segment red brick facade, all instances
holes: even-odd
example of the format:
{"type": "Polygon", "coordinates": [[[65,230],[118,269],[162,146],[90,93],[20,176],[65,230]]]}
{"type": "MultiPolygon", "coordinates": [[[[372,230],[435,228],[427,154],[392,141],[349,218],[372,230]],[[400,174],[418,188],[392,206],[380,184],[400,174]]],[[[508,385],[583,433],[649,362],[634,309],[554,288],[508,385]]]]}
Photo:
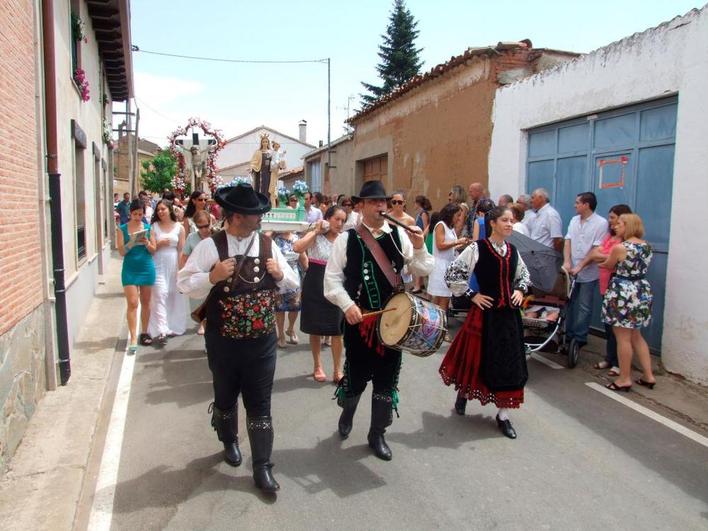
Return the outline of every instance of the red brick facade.
{"type": "Polygon", "coordinates": [[[36,117],[35,86],[37,75],[35,62],[33,8],[32,0],[3,0],[0,12],[0,93],[0,190],[0,335],[6,332],[41,303],[43,296],[40,240],[37,154],[39,138],[36,117]]]}

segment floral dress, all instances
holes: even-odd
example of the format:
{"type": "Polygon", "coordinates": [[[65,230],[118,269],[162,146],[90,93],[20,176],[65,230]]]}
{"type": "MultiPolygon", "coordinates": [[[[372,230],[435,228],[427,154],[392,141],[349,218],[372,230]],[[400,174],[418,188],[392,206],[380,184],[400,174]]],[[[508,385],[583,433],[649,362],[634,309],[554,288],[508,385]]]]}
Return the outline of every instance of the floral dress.
{"type": "Polygon", "coordinates": [[[617,263],[614,275],[612,276],[602,304],[602,321],[611,326],[635,329],[649,325],[651,318],[651,309],[653,297],[649,281],[645,278],[652,256],[650,244],[625,241],[621,244],[627,249],[626,258],[617,263]]]}
{"type": "MultiPolygon", "coordinates": [[[[293,232],[291,239],[287,239],[280,235],[275,235],[273,240],[277,245],[291,267],[296,273],[300,277],[299,255],[293,251],[293,244],[300,238],[293,232]]],[[[279,292],[278,294],[275,308],[277,312],[282,312],[299,311],[301,308],[300,289],[290,289],[279,292]]]]}

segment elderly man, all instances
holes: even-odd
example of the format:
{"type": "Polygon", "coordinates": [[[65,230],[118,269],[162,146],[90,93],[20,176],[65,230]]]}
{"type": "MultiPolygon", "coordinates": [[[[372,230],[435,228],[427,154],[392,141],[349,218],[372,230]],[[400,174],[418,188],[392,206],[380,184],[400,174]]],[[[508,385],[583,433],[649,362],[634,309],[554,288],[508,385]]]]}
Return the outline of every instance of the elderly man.
{"type": "Polygon", "coordinates": [[[274,437],[271,413],[271,396],[276,360],[275,303],[276,293],[280,288],[291,289],[298,287],[300,281],[274,242],[259,232],[262,215],[271,208],[267,195],[254,191],[250,184],[243,184],[221,188],[216,193],[215,198],[228,222],[227,228],[200,242],[191,253],[184,268],[178,272],[178,289],[194,298],[207,298],[204,315],[207,319],[205,339],[209,367],[213,376],[214,395],[212,425],[224,447],[224,459],[229,465],[238,466],[242,461],[238,440],[237,399],[242,394],[247,416],[247,426],[253,461],[253,475],[256,486],[264,492],[273,493],[280,487],[272,475],[271,455],[274,437]]]}
{"type": "Polygon", "coordinates": [[[513,198],[511,195],[507,194],[502,194],[499,198],[497,204],[497,206],[504,207],[510,207],[513,202],[513,198]]]}
{"type": "Polygon", "coordinates": [[[608,221],[594,212],[597,206],[597,198],[593,192],[585,192],[577,195],[575,202],[575,208],[577,215],[571,219],[565,239],[564,250],[564,267],[570,274],[575,276],[576,282],[567,312],[566,331],[568,341],[575,339],[580,347],[585,345],[592,315],[592,305],[594,294],[598,291],[599,273],[598,265],[591,258],[592,251],[601,244],[608,231],[608,221]]]}
{"type": "Polygon", "coordinates": [[[477,205],[480,200],[485,197],[485,190],[484,185],[478,182],[474,182],[469,185],[468,194],[468,205],[472,214],[476,212],[477,205]]]}
{"type": "Polygon", "coordinates": [[[536,214],[536,218],[531,223],[529,227],[531,238],[549,247],[554,248],[557,252],[562,252],[564,243],[563,242],[562,222],[559,214],[549,203],[549,194],[544,188],[538,188],[531,194],[531,204],[536,214]]]}
{"type": "Polygon", "coordinates": [[[353,418],[360,398],[369,380],[373,383],[371,410],[371,421],[368,437],[369,446],[377,457],[383,460],[392,460],[392,453],[384,438],[384,433],[393,420],[392,413],[398,403],[398,381],[401,363],[401,351],[386,347],[378,340],[375,328],[377,319],[373,317],[367,318],[366,313],[380,311],[392,294],[403,290],[400,273],[405,265],[413,275],[427,276],[433,270],[434,260],[425,247],[422,232],[418,227],[411,227],[412,233],[406,233],[400,226],[390,226],[381,213],[385,210],[388,197],[381,181],[365,182],[358,197],[363,202],[361,225],[344,232],[336,239],[325,271],[324,295],[334,304],[340,307],[345,315],[344,341],[346,349],[345,373],[336,392],[339,406],[343,409],[337,426],[341,438],[347,438],[352,428],[353,418]]]}
{"type": "Polygon", "coordinates": [[[515,202],[524,210],[524,215],[522,223],[528,228],[529,228],[536,216],[536,214],[533,210],[531,206],[531,197],[527,194],[520,194],[515,202]]]}

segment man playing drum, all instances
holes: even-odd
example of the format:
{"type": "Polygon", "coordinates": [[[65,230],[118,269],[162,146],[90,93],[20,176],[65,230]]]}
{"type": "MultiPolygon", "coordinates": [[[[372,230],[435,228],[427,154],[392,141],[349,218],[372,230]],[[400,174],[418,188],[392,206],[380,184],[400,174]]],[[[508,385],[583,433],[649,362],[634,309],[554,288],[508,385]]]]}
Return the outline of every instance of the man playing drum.
{"type": "Polygon", "coordinates": [[[365,314],[381,310],[392,295],[402,289],[400,273],[405,264],[414,275],[426,276],[433,270],[434,258],[427,252],[421,230],[416,227],[407,235],[401,227],[390,225],[382,215],[388,198],[383,185],[380,181],[365,182],[357,199],[363,202],[361,224],[341,234],[335,242],[325,271],[324,292],[327,299],[341,308],[345,315],[344,343],[346,360],[342,379],[336,392],[339,406],[343,408],[337,427],[342,438],[347,438],[352,429],[353,419],[359,400],[370,379],[373,385],[370,428],[367,441],[377,457],[384,460],[391,460],[392,454],[384,438],[385,429],[392,424],[392,409],[397,409],[398,399],[397,385],[401,362],[401,351],[384,346],[378,339],[376,328],[377,318],[365,314]]]}

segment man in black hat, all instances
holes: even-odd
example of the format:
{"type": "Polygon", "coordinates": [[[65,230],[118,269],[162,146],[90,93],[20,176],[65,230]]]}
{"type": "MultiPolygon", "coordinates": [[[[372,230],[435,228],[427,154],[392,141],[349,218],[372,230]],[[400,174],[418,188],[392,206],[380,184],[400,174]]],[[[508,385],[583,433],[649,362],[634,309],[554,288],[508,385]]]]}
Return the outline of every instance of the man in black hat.
{"type": "Polygon", "coordinates": [[[224,446],[224,461],[233,466],[240,466],[242,459],[238,444],[237,398],[242,392],[253,459],[253,477],[258,488],[265,492],[273,493],[280,488],[272,475],[270,459],[274,437],[271,414],[271,395],[276,359],[276,342],[274,303],[278,288],[298,288],[299,280],[276,245],[270,238],[258,232],[263,214],[272,208],[266,195],[254,191],[249,183],[218,189],[214,199],[222,207],[224,219],[228,220],[228,228],[202,241],[195,247],[183,269],[178,272],[178,289],[194,298],[204,298],[207,294],[205,340],[209,365],[213,375],[214,398],[211,422],[224,446]]]}
{"type": "Polygon", "coordinates": [[[383,184],[379,181],[365,182],[357,199],[362,201],[362,222],[356,227],[342,233],[335,242],[326,269],[324,283],[325,296],[345,312],[344,342],[346,350],[345,374],[337,390],[338,403],[343,409],[337,427],[342,438],[347,438],[352,428],[353,419],[360,397],[370,379],[373,385],[370,427],[368,441],[376,456],[389,461],[393,456],[384,438],[385,429],[392,423],[392,409],[397,409],[398,399],[397,385],[401,362],[401,351],[385,347],[376,338],[375,318],[366,318],[364,313],[381,310],[391,295],[402,289],[400,274],[405,264],[414,275],[426,276],[433,270],[434,258],[427,252],[421,230],[413,226],[413,233],[407,233],[397,225],[391,226],[382,215],[386,208],[387,197],[383,184]]]}

